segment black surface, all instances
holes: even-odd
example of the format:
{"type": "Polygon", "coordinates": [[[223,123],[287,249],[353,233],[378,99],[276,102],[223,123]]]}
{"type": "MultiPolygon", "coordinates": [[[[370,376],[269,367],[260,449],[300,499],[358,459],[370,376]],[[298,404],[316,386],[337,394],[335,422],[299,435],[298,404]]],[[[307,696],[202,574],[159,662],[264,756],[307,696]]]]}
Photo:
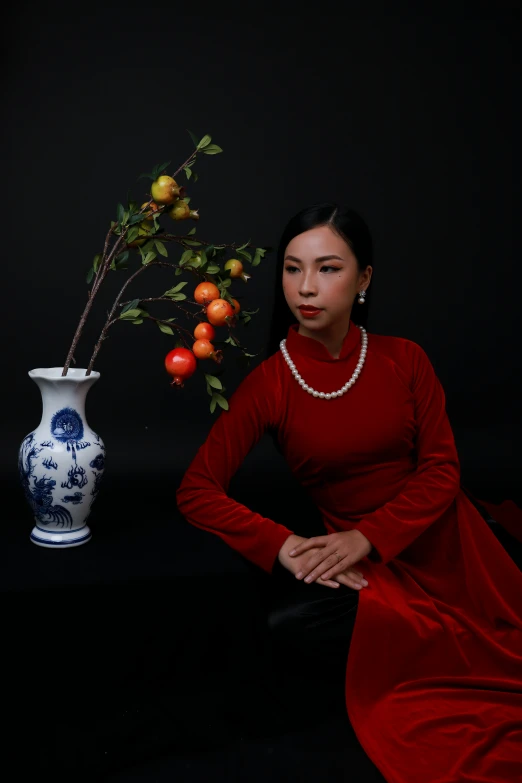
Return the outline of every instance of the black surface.
{"type": "MultiPolygon", "coordinates": [[[[82,547],[54,552],[29,542],[30,519],[19,506],[20,526],[13,526],[2,569],[4,711],[9,725],[7,750],[19,775],[33,773],[41,780],[119,781],[208,780],[227,781],[285,779],[292,770],[296,780],[312,780],[320,769],[338,770],[338,779],[349,781],[348,770],[366,780],[383,780],[354,736],[344,707],[344,673],[341,661],[334,662],[327,646],[294,651],[273,645],[267,633],[266,619],[271,593],[270,576],[254,567],[213,535],[190,526],[170,507],[162,505],[161,480],[149,478],[136,498],[122,502],[122,486],[129,478],[108,480],[92,511],[93,540],[82,547]],[[156,497],[156,507],[147,500],[156,497]]],[[[299,493],[272,501],[272,516],[294,514],[302,526],[317,529],[317,520],[299,493]]],[[[270,512],[266,494],[244,486],[239,497],[253,508],[270,512]]],[[[491,528],[520,566],[521,546],[495,524],[491,528]]]]}

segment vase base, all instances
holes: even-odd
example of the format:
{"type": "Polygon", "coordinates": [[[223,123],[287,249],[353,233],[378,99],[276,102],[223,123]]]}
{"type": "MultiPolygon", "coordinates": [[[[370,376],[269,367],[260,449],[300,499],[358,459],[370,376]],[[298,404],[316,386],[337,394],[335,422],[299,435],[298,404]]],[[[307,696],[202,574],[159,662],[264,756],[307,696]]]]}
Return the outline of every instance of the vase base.
{"type": "Polygon", "coordinates": [[[87,543],[91,539],[92,535],[90,528],[85,524],[83,527],[74,531],[66,531],[62,532],[50,531],[45,531],[36,526],[31,530],[30,541],[39,546],[58,549],[74,547],[87,543]]]}

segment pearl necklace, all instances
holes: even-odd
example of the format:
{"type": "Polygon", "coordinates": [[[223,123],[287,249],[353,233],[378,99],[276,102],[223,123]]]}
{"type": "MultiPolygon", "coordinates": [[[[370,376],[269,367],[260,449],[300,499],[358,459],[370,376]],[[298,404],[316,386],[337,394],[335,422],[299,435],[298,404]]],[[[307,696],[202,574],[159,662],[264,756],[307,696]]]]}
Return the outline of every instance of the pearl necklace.
{"type": "Polygon", "coordinates": [[[342,396],[355,382],[359,376],[365,361],[367,350],[368,337],[364,327],[357,325],[361,332],[361,346],[360,357],[355,370],[350,379],[340,390],[329,393],[319,392],[308,385],[300,375],[296,368],[294,363],[291,358],[286,347],[286,338],[280,342],[280,348],[286,362],[295,378],[303,389],[313,396],[323,399],[330,399],[342,396]]]}

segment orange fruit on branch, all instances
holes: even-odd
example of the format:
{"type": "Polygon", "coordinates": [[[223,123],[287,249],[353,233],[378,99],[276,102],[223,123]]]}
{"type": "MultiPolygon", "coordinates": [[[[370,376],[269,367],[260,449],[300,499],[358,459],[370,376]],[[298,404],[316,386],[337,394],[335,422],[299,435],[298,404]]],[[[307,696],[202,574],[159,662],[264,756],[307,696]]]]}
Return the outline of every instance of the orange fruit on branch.
{"type": "Polygon", "coordinates": [[[219,298],[213,300],[207,305],[206,314],[209,322],[215,326],[221,326],[231,322],[231,326],[234,314],[234,310],[228,301],[219,298]]]}
{"type": "Polygon", "coordinates": [[[214,346],[209,339],[198,339],[193,343],[192,349],[197,359],[212,359],[219,364],[222,360],[223,356],[221,350],[216,351],[214,346]]]}
{"type": "Polygon", "coordinates": [[[194,330],[193,334],[196,339],[205,339],[210,340],[214,339],[215,335],[215,330],[213,326],[209,323],[205,321],[198,323],[194,330]]]}
{"type": "Polygon", "coordinates": [[[218,287],[213,283],[209,281],[203,281],[197,285],[194,291],[194,298],[197,303],[205,305],[220,297],[220,293],[218,287]]]}
{"type": "Polygon", "coordinates": [[[159,209],[158,205],[153,201],[151,202],[145,202],[141,205],[141,209],[146,209],[145,214],[144,212],[145,219],[149,221],[153,221],[153,217],[154,213],[158,213],[159,209]]]}

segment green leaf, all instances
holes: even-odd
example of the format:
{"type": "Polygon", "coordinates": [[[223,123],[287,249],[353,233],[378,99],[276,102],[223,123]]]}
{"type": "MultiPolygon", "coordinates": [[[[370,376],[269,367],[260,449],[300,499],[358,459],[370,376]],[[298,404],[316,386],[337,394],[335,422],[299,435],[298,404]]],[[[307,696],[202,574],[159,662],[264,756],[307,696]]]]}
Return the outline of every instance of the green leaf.
{"type": "Polygon", "coordinates": [[[125,313],[138,307],[140,300],[138,299],[134,299],[126,304],[122,309],[120,315],[120,316],[125,313]]]}
{"type": "Polygon", "coordinates": [[[134,309],[129,309],[124,312],[120,313],[120,314],[119,318],[124,320],[127,319],[133,319],[137,318],[142,315],[142,313],[141,309],[137,308],[132,308],[134,309]]]}
{"type": "Polygon", "coordinates": [[[205,373],[205,378],[209,385],[214,388],[217,389],[221,390],[223,387],[221,382],[218,377],[205,373]]]}
{"type": "Polygon", "coordinates": [[[138,181],[143,178],[147,178],[148,179],[153,180],[156,178],[151,174],[147,173],[143,173],[137,178],[137,182],[138,181]]]}
{"type": "Polygon", "coordinates": [[[178,284],[174,287],[166,291],[163,295],[165,296],[169,296],[181,290],[184,286],[188,284],[188,282],[187,281],[183,281],[178,284]]]}
{"type": "Polygon", "coordinates": [[[162,319],[163,321],[168,322],[172,322],[177,320],[177,318],[176,317],[172,317],[167,319],[162,319]]]}
{"type": "Polygon", "coordinates": [[[149,263],[154,260],[157,256],[156,252],[150,251],[146,253],[146,254],[142,261],[142,265],[145,265],[149,263]]]}
{"type": "Polygon", "coordinates": [[[216,409],[217,401],[213,396],[210,402],[210,412],[213,413],[214,413],[215,409],[216,409]]]}
{"type": "Polygon", "coordinates": [[[102,256],[102,254],[97,254],[94,256],[93,263],[93,269],[95,273],[97,272],[102,256]]]}
{"type": "Polygon", "coordinates": [[[167,161],[167,162],[160,164],[156,165],[153,169],[152,173],[153,179],[155,179],[170,165],[171,161],[167,161]]]}
{"type": "Polygon", "coordinates": [[[125,213],[123,205],[120,203],[118,203],[117,208],[117,220],[118,224],[122,224],[124,220],[124,215],[125,213]]]}
{"type": "Polygon", "coordinates": [[[204,149],[203,150],[204,154],[213,155],[223,152],[222,148],[214,144],[210,144],[204,149]]]}
{"type": "Polygon", "coordinates": [[[141,318],[130,321],[133,324],[138,325],[142,323],[143,323],[143,319],[141,318]]]}
{"type": "Polygon", "coordinates": [[[238,252],[245,249],[250,243],[251,240],[249,238],[244,244],[237,248],[236,247],[236,252],[238,252]]]}
{"type": "Polygon", "coordinates": [[[158,324],[159,330],[166,334],[173,335],[174,333],[171,327],[167,324],[160,321],[159,320],[158,324]]]}
{"type": "Polygon", "coordinates": [[[175,272],[175,276],[178,276],[182,274],[183,273],[183,269],[179,268],[176,268],[175,272]]]}
{"type": "Polygon", "coordinates": [[[245,259],[250,262],[252,258],[251,254],[247,251],[243,250],[236,250],[237,255],[245,259]]]}
{"type": "Polygon", "coordinates": [[[188,249],[189,250],[185,250],[180,259],[179,264],[182,266],[188,259],[192,257],[193,253],[192,250],[188,249]]]}
{"type": "Polygon", "coordinates": [[[170,298],[174,301],[181,301],[187,299],[186,295],[182,293],[174,293],[176,294],[172,294],[169,298],[170,298]]]}
{"type": "Polygon", "coordinates": [[[189,240],[185,239],[185,244],[189,245],[190,246],[198,247],[201,246],[202,243],[200,241],[194,240],[189,240]]]}
{"type": "Polygon", "coordinates": [[[216,274],[220,272],[221,271],[219,266],[211,264],[211,265],[208,266],[206,270],[209,274],[216,274]]]}
{"type": "Polygon", "coordinates": [[[187,179],[188,181],[192,175],[192,173],[189,167],[184,167],[184,169],[183,169],[186,175],[187,179]]]}
{"type": "Polygon", "coordinates": [[[253,259],[251,263],[254,267],[259,265],[261,261],[262,256],[259,253],[259,248],[257,248],[253,259]]]}
{"type": "Polygon", "coordinates": [[[95,272],[93,267],[91,267],[88,272],[86,278],[87,285],[88,284],[90,284],[94,277],[95,272]]]}
{"type": "Polygon", "coordinates": [[[186,236],[189,236],[195,234],[196,230],[196,227],[193,227],[187,234],[186,236]]]}
{"type": "Polygon", "coordinates": [[[199,150],[203,149],[209,145],[211,141],[211,139],[210,135],[206,134],[199,142],[197,145],[197,149],[199,150]]]}
{"type": "Polygon", "coordinates": [[[140,253],[141,251],[144,257],[148,252],[153,251],[154,245],[154,239],[150,239],[141,246],[140,253]]]}
{"type": "Polygon", "coordinates": [[[229,405],[227,400],[222,395],[218,393],[214,393],[213,395],[213,399],[215,399],[220,407],[225,410],[229,410],[229,405]]]}
{"type": "Polygon", "coordinates": [[[181,338],[178,337],[175,342],[174,345],[175,348],[181,347],[185,347],[183,342],[181,338]]]}
{"type": "Polygon", "coordinates": [[[168,257],[168,252],[165,246],[161,241],[155,239],[154,243],[156,248],[160,254],[161,255],[165,257],[168,257]]]}
{"type": "Polygon", "coordinates": [[[128,220],[128,225],[132,226],[144,220],[144,214],[133,214],[128,220]]]}
{"type": "Polygon", "coordinates": [[[199,176],[197,172],[195,172],[193,176],[194,183],[195,182],[197,182],[199,178],[199,176]]]}
{"type": "Polygon", "coordinates": [[[133,226],[128,232],[126,238],[127,245],[133,242],[139,235],[139,227],[137,226],[133,226]]]}
{"type": "Polygon", "coordinates": [[[198,147],[198,142],[197,138],[193,132],[188,129],[187,130],[187,131],[189,134],[193,143],[196,148],[198,147]]]}
{"type": "Polygon", "coordinates": [[[227,278],[222,281],[221,284],[222,287],[227,288],[232,284],[232,280],[231,278],[227,278]]]}
{"type": "Polygon", "coordinates": [[[115,260],[116,266],[122,266],[120,265],[126,263],[129,257],[129,252],[130,251],[126,250],[116,256],[115,260]]]}

